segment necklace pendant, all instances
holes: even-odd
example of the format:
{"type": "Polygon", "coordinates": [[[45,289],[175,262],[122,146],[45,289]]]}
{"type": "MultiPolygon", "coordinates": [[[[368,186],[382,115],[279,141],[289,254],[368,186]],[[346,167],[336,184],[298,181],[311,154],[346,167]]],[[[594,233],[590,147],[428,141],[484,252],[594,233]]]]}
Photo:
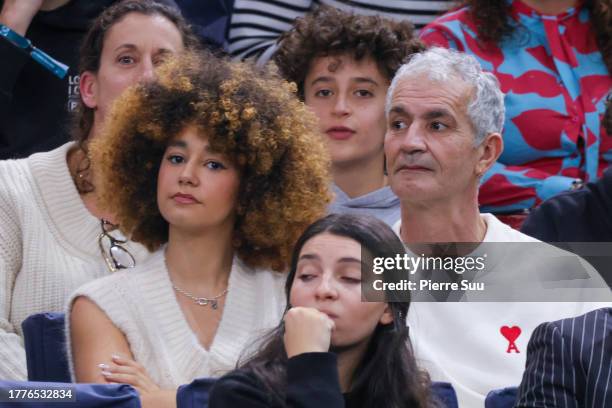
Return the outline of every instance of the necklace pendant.
{"type": "Polygon", "coordinates": [[[212,309],[217,310],[218,308],[218,302],[216,300],[212,300],[211,303],[211,305],[212,309]]]}
{"type": "Polygon", "coordinates": [[[208,305],[209,301],[207,299],[203,298],[198,298],[196,301],[197,304],[201,306],[205,306],[208,305]]]}

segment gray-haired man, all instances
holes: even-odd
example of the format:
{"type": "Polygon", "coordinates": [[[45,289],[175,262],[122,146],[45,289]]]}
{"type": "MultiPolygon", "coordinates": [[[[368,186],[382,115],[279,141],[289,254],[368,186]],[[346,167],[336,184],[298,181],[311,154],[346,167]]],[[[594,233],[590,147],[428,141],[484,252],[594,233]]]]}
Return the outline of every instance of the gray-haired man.
{"type": "MultiPolygon", "coordinates": [[[[401,200],[401,221],[395,225],[395,230],[410,248],[417,243],[448,242],[491,242],[530,243],[535,246],[544,244],[503,224],[490,214],[479,214],[477,197],[480,177],[495,163],[503,150],[502,127],[504,119],[503,94],[495,77],[483,71],[474,57],[437,47],[413,56],[397,73],[388,91],[387,104],[388,130],[384,141],[390,187],[401,200]]],[[[429,303],[414,302],[408,315],[415,355],[435,380],[451,382],[456,389],[461,407],[482,407],[486,394],[492,389],[519,384],[525,364],[525,350],[531,332],[540,322],[578,315],[602,305],[578,301],[562,303],[503,302],[487,299],[491,302],[429,303]]],[[[505,271],[501,279],[512,279],[512,274],[505,271]]]]}

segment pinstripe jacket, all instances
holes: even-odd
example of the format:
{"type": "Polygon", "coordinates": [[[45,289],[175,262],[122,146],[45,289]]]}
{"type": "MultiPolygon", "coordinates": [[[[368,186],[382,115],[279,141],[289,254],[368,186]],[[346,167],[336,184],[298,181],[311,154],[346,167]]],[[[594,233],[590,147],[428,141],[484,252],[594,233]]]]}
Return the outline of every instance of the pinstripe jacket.
{"type": "Polygon", "coordinates": [[[612,407],[612,308],[603,308],[572,318],[542,324],[535,329],[528,344],[526,367],[520,387],[516,408],[562,407],[580,407],[597,408],[612,407]]]}

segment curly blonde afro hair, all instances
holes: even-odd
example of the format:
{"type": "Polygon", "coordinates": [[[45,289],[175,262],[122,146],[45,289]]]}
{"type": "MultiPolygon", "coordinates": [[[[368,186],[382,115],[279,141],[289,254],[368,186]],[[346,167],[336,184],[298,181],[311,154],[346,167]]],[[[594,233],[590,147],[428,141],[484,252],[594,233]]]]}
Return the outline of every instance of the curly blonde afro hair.
{"type": "Polygon", "coordinates": [[[295,87],[281,79],[273,67],[257,68],[252,65],[218,58],[206,52],[195,54],[185,54],[170,61],[160,68],[156,82],[137,85],[127,90],[114,104],[102,134],[91,143],[90,155],[95,172],[95,183],[101,206],[115,214],[123,232],[132,239],[143,244],[152,251],[168,241],[168,224],[159,212],[156,199],[157,177],[164,152],[169,141],[188,126],[194,126],[205,133],[212,150],[227,157],[239,167],[241,178],[236,213],[236,220],[232,242],[238,256],[250,267],[270,268],[279,271],[286,270],[293,245],[307,226],[324,214],[330,198],[329,158],[318,129],[315,116],[295,97],[295,87]]]}

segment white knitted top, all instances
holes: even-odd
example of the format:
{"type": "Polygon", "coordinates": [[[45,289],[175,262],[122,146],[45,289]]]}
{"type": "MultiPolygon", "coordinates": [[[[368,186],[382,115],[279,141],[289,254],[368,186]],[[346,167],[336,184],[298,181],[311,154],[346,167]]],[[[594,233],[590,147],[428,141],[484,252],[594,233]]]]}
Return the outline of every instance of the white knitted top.
{"type": "MultiPolygon", "coordinates": [[[[66,155],[74,143],[68,143],[52,151],[35,154],[26,159],[0,161],[0,379],[26,380],[27,376],[25,353],[23,346],[21,323],[28,316],[39,312],[63,311],[69,295],[78,287],[91,280],[109,274],[98,247],[97,238],[101,230],[99,220],[90,214],[84,205],[74,185],[67,166],[66,155]]],[[[144,247],[131,243],[128,247],[138,263],[149,255],[144,247]]]]}
{"type": "MultiPolygon", "coordinates": [[[[285,275],[263,270],[251,270],[235,257],[230,274],[227,295],[221,321],[209,350],[202,346],[188,324],[176,299],[164,260],[164,249],[159,249],[144,263],[131,270],[124,270],[107,277],[89,283],[80,288],[72,295],[69,307],[77,296],[86,296],[99,306],[109,318],[125,335],[135,359],[143,366],[159,387],[170,389],[189,382],[198,377],[217,377],[234,368],[245,347],[251,346],[269,330],[278,325],[285,307],[285,296],[283,290],[285,275]]],[[[71,347],[68,340],[68,351],[72,379],[74,377],[71,347]]],[[[70,320],[68,311],[66,318],[67,325],[70,320]]]]}

